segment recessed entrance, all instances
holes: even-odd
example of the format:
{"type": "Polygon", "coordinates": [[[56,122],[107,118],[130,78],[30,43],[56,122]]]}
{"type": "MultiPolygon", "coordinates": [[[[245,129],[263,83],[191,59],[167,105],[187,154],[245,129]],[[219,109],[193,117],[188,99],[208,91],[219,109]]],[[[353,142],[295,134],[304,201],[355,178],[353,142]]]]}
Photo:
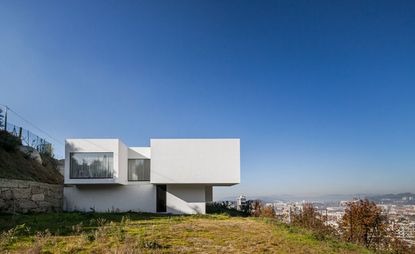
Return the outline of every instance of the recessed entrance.
{"type": "Polygon", "coordinates": [[[165,212],[167,211],[166,206],[166,185],[157,185],[156,194],[156,201],[157,209],[156,207],[157,212],[165,212]]]}

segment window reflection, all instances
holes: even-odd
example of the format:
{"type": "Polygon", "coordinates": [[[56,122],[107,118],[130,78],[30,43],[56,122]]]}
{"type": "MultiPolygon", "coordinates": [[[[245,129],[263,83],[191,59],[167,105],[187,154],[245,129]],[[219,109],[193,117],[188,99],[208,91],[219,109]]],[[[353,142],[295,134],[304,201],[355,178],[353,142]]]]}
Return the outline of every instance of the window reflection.
{"type": "Polygon", "coordinates": [[[113,178],[113,153],[70,153],[70,178],[77,179],[100,178],[113,178]]]}
{"type": "Polygon", "coordinates": [[[150,181],[150,160],[148,159],[130,159],[128,162],[128,180],[131,181],[150,181]]]}

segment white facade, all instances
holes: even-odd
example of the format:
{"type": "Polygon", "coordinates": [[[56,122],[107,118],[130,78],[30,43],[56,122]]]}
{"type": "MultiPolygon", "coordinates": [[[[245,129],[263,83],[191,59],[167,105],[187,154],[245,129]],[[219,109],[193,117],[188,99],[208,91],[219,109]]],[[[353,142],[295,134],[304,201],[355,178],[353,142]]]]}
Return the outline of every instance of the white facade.
{"type": "Polygon", "coordinates": [[[149,183],[133,183],[135,184],[121,185],[100,185],[96,184],[90,185],[81,185],[65,186],[64,189],[65,210],[70,211],[83,211],[87,212],[91,211],[104,212],[119,212],[124,211],[149,212],[156,213],[156,201],[155,196],[156,190],[155,186],[149,183]]]}
{"type": "Polygon", "coordinates": [[[240,182],[240,163],[239,139],[151,139],[151,152],[153,156],[151,162],[151,182],[155,184],[196,184],[233,185],[240,182]]]}
{"type": "Polygon", "coordinates": [[[120,211],[183,213],[189,214],[198,213],[205,213],[206,202],[212,201],[212,186],[228,186],[240,183],[240,144],[239,139],[151,139],[151,147],[128,147],[118,139],[67,139],[65,146],[65,168],[64,209],[68,211],[95,211],[99,212],[120,211]],[[137,176],[131,173],[135,161],[140,169],[137,173],[139,178],[146,179],[140,181],[129,179],[137,176]],[[145,172],[144,167],[149,167],[148,177],[145,172]],[[111,175],[106,171],[103,176],[102,171],[111,169],[111,175]]]}
{"type": "Polygon", "coordinates": [[[65,163],[64,180],[65,184],[127,184],[127,170],[121,170],[127,167],[128,157],[128,147],[118,139],[67,139],[65,143],[65,163]],[[113,178],[109,179],[94,179],[92,182],[91,179],[71,179],[69,176],[69,161],[70,153],[74,152],[86,153],[103,152],[108,152],[113,153],[114,157],[113,156],[114,164],[113,166],[114,170],[114,174],[113,178]]]}

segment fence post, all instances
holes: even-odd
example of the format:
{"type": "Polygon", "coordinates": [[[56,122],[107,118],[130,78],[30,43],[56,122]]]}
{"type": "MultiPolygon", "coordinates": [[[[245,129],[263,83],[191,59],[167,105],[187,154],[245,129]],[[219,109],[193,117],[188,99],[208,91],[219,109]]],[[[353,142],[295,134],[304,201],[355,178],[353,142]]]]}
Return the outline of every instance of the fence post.
{"type": "Polygon", "coordinates": [[[19,138],[21,141],[22,133],[22,127],[19,127],[19,138]]]}
{"type": "Polygon", "coordinates": [[[7,131],[7,116],[8,108],[9,107],[5,106],[5,117],[4,130],[7,131]]]}

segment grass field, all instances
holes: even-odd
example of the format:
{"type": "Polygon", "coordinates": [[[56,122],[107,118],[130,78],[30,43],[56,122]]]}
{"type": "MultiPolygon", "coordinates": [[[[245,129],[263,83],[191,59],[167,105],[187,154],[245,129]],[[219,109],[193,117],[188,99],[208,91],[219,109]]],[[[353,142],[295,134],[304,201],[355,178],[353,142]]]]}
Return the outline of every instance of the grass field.
{"type": "Polygon", "coordinates": [[[118,214],[114,213],[103,214],[95,213],[57,213],[53,214],[9,215],[0,215],[0,229],[2,233],[0,240],[0,252],[9,253],[203,253],[346,253],[371,253],[365,249],[349,244],[340,243],[331,239],[318,240],[309,232],[284,225],[272,220],[260,218],[254,218],[230,217],[226,215],[211,215],[177,216],[131,213],[118,214]]]}

